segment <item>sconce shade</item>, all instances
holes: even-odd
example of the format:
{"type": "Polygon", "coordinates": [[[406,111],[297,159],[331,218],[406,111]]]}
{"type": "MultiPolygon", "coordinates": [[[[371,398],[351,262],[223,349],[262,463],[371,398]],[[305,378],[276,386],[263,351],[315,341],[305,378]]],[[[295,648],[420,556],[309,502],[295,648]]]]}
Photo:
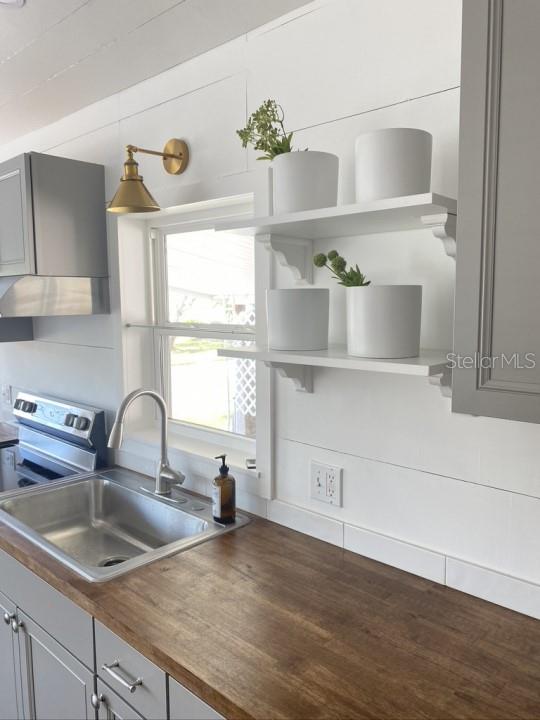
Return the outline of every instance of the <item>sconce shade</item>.
{"type": "Polygon", "coordinates": [[[128,158],[124,164],[124,173],[119,186],[107,209],[110,212],[118,214],[152,212],[159,211],[160,207],[146,187],[143,182],[143,177],[138,174],[138,163],[134,160],[132,152],[128,149],[128,158]]]}

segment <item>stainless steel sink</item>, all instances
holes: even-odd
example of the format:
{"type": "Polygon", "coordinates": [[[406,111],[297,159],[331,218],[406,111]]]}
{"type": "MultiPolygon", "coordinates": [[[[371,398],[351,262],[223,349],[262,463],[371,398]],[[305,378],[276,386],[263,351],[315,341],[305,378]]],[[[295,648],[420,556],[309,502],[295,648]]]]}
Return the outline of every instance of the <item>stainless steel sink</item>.
{"type": "Polygon", "coordinates": [[[213,521],[210,503],[188,493],[175,490],[169,499],[152,495],[150,486],[141,485],[141,475],[115,469],[105,473],[4,494],[0,499],[0,520],[11,526],[44,550],[90,581],[104,581],[137,567],[188,548],[245,524],[249,521],[245,516],[238,515],[235,525],[223,526],[213,521]]]}

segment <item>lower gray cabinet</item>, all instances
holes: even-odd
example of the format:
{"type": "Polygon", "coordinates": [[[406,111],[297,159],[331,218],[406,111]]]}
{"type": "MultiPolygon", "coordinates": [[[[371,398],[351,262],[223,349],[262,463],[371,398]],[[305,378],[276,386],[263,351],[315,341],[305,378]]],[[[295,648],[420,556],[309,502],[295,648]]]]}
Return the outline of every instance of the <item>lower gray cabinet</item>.
{"type": "Polygon", "coordinates": [[[94,704],[97,709],[97,714],[98,720],[144,720],[143,716],[140,715],[132,708],[118,695],[108,687],[98,678],[97,681],[97,693],[94,699],[94,704]]]}
{"type": "Polygon", "coordinates": [[[94,677],[92,673],[29,617],[18,611],[18,637],[21,665],[23,709],[24,718],[39,720],[89,720],[95,716],[92,700],[94,677]]]}
{"type": "Polygon", "coordinates": [[[170,720],[225,720],[220,714],[172,678],[169,676],[169,686],[170,720]]]}
{"type": "Polygon", "coordinates": [[[12,626],[12,622],[16,622],[16,606],[0,593],[0,612],[2,619],[0,626],[0,720],[17,720],[22,717],[21,710],[19,660],[18,646],[17,639],[12,626]]]}

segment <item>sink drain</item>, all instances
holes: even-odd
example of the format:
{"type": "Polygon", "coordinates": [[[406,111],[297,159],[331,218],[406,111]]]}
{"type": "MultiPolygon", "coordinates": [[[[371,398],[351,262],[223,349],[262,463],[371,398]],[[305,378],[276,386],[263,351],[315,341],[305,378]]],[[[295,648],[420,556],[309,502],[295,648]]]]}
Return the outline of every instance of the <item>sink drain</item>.
{"type": "Polygon", "coordinates": [[[113,556],[103,560],[99,563],[99,567],[105,567],[105,568],[114,566],[123,562],[129,559],[128,557],[124,556],[113,556]]]}

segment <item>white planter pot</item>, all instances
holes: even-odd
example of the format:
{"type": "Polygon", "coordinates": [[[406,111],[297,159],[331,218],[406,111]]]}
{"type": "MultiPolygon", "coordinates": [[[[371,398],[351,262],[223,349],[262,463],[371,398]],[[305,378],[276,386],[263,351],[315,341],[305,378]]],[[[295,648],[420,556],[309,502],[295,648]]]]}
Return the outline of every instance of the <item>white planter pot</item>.
{"type": "Polygon", "coordinates": [[[363,134],[356,139],[355,152],[356,178],[356,202],[363,202],[392,197],[405,196],[430,192],[431,178],[432,135],[424,130],[407,128],[387,128],[363,134]]]}
{"type": "Polygon", "coordinates": [[[329,313],[329,290],[321,288],[297,288],[267,290],[268,342],[269,348],[279,350],[320,350],[327,349],[328,345],[329,313]]]}
{"type": "Polygon", "coordinates": [[[276,156],[272,162],[273,192],[273,213],[277,215],[306,210],[335,206],[337,202],[339,160],[337,156],[326,152],[310,151],[296,151],[276,156]]]}
{"type": "Polygon", "coordinates": [[[346,288],[347,312],[347,337],[348,353],[355,356],[375,358],[396,358],[417,357],[419,353],[422,297],[422,286],[408,285],[371,285],[362,287],[350,287],[346,288]]]}

